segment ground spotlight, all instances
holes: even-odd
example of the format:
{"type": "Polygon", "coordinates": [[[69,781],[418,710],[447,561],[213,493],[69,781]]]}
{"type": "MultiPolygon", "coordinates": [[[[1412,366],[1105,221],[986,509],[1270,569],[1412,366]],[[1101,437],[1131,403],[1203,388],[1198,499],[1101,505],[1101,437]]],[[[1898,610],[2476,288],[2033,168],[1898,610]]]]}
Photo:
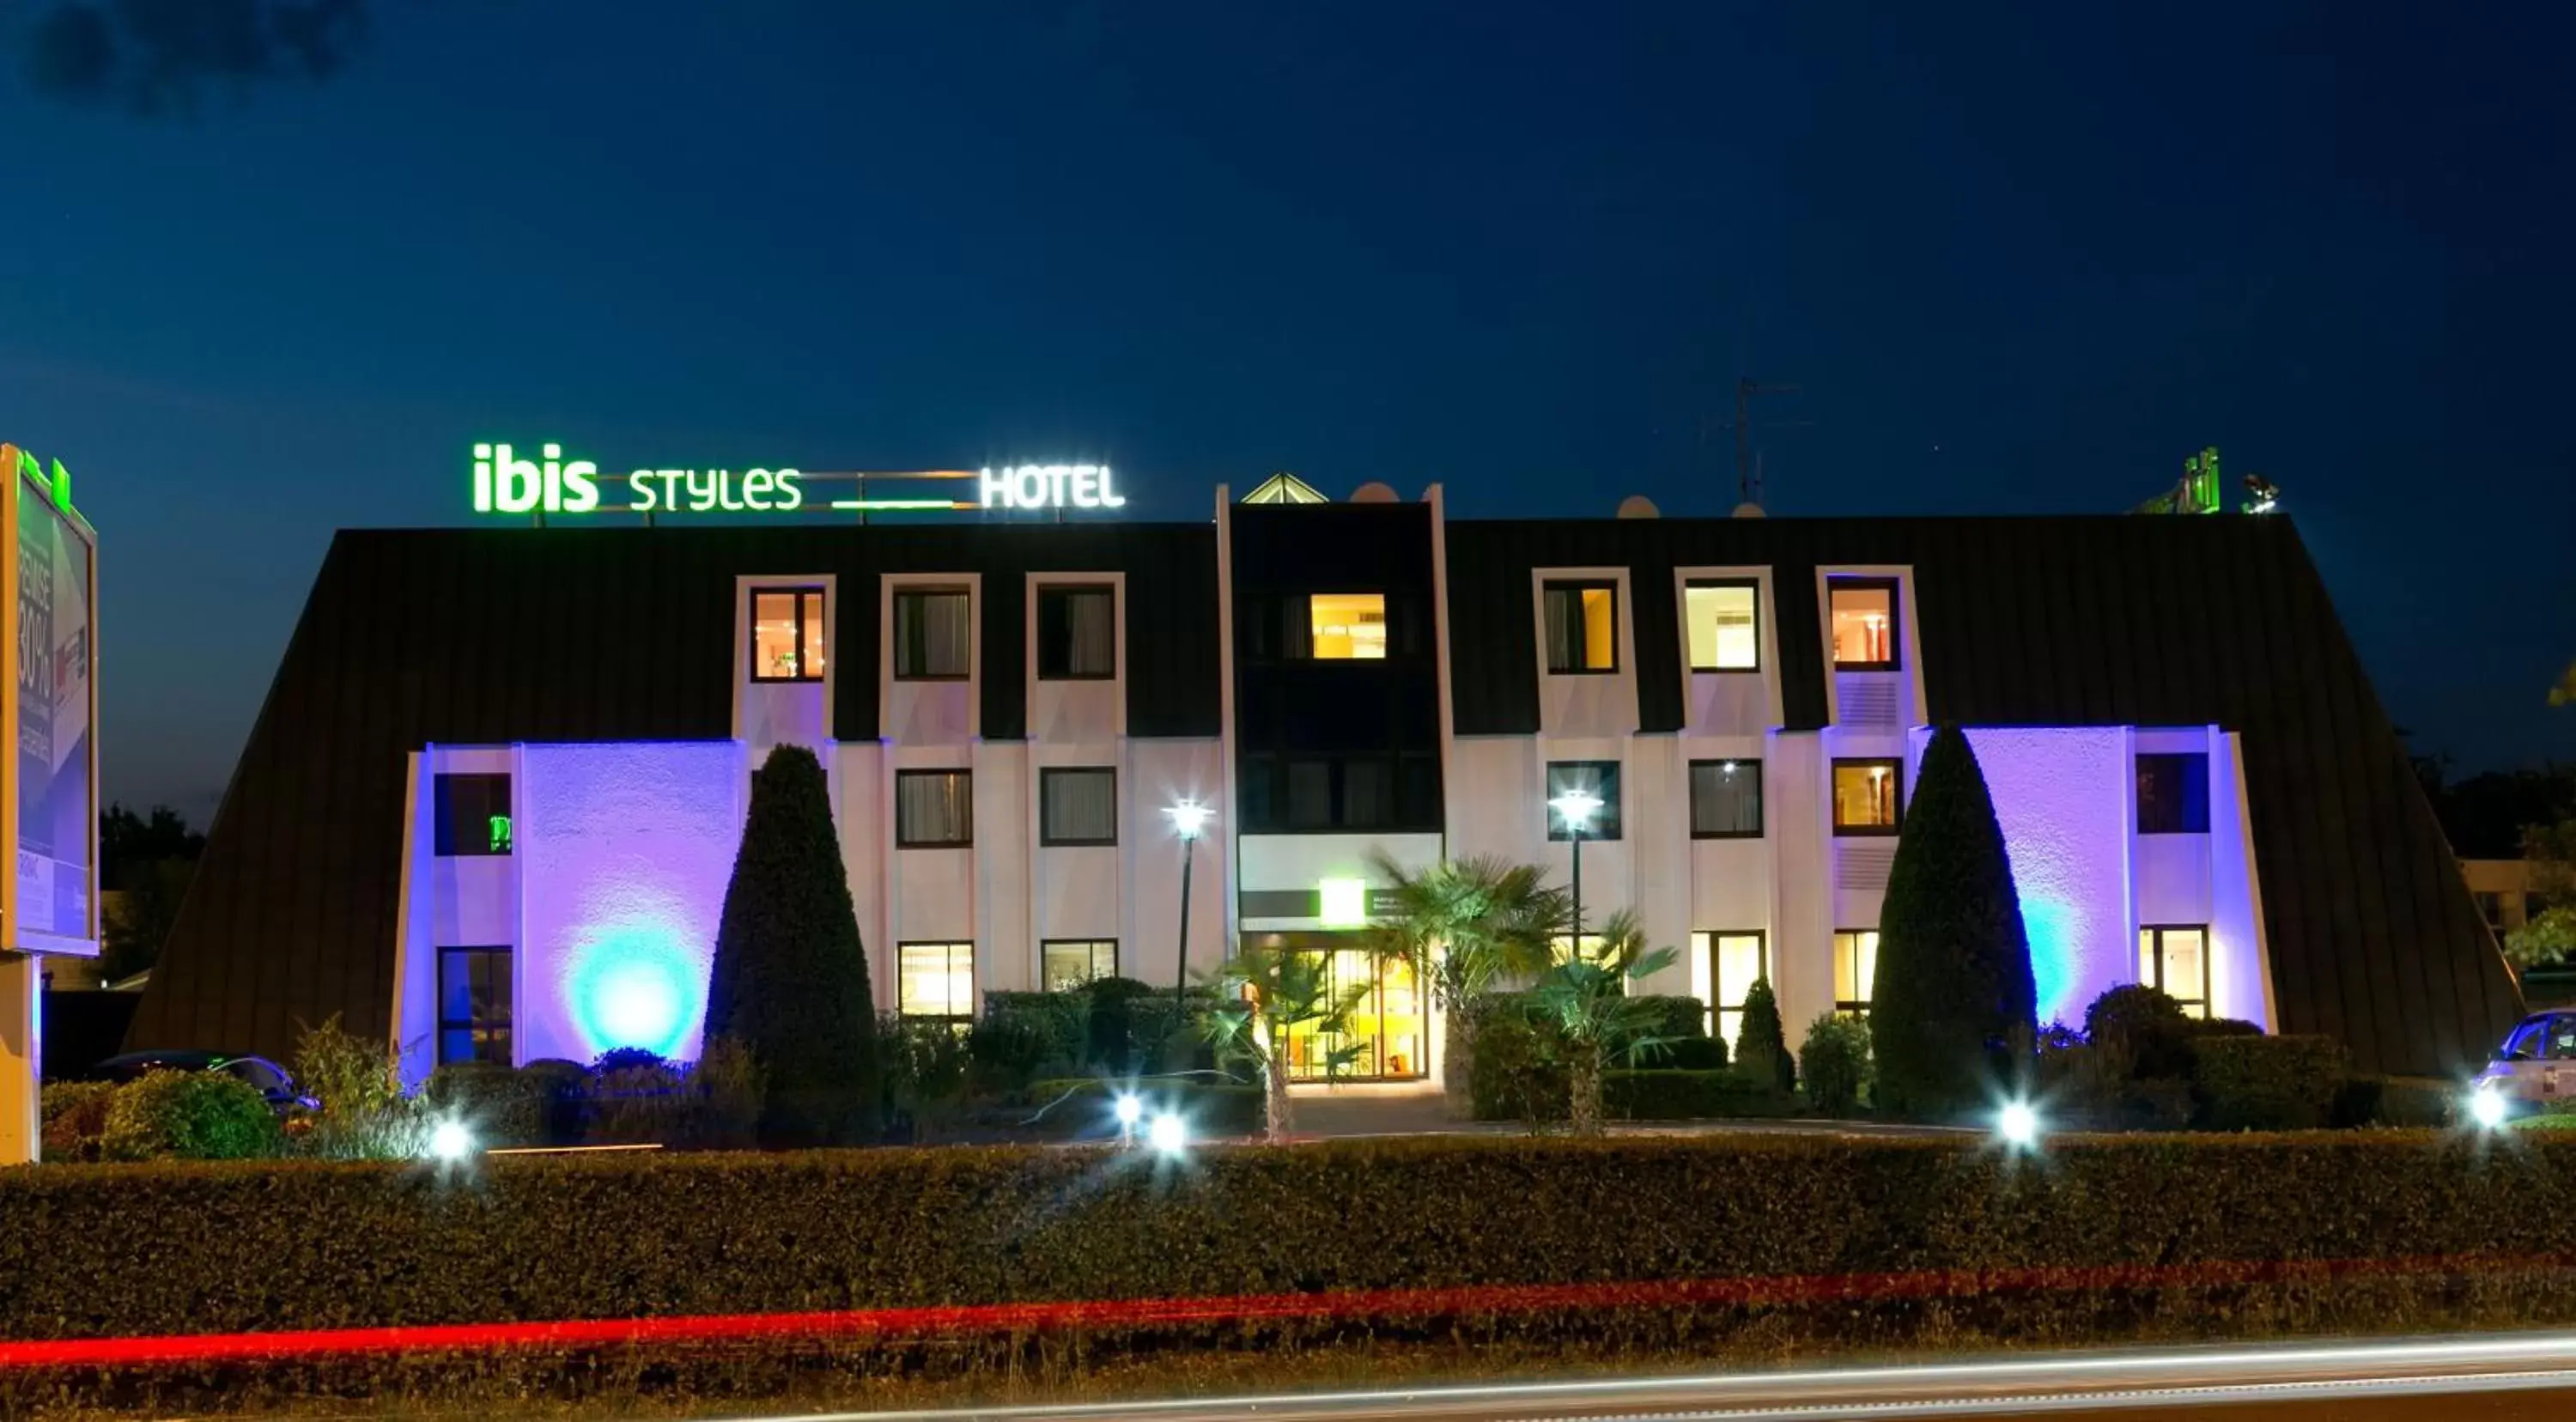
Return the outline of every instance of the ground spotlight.
{"type": "Polygon", "coordinates": [[[1996,1122],[1997,1133],[2006,1144],[2016,1149],[2028,1150],[2036,1145],[2041,1132],[2041,1123],[2037,1112],[2030,1104],[2018,1100],[2007,1103],[1999,1112],[1996,1122]]]}
{"type": "Polygon", "coordinates": [[[1188,1129],[1185,1121],[1175,1113],[1165,1112],[1154,1116],[1148,1130],[1148,1141],[1157,1153],[1167,1156],[1177,1156],[1184,1151],[1188,1143],[1188,1129]]]}
{"type": "Polygon", "coordinates": [[[2481,1129],[2494,1130],[2502,1127],[2506,1122],[2508,1114],[2507,1103],[2502,1094],[2490,1087],[2480,1087],[2472,1093],[2469,1104],[2469,1113],[2474,1123],[2481,1129]]]}
{"type": "Polygon", "coordinates": [[[1143,1109],[1140,1099],[1132,1093],[1120,1093],[1114,1100],[1115,1119],[1122,1129],[1131,1129],[1139,1123],[1143,1109]]]}
{"type": "Polygon", "coordinates": [[[449,1120],[439,1123],[431,1132],[428,1144],[428,1155],[444,1164],[462,1162],[474,1152],[475,1142],[471,1132],[461,1122],[449,1120]]]}

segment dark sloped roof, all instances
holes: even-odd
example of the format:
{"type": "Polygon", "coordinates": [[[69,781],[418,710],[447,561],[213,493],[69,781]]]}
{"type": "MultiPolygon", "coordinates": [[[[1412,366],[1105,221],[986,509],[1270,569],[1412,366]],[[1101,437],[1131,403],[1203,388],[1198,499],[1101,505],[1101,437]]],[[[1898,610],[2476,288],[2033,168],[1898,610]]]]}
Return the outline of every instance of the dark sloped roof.
{"type": "Polygon", "coordinates": [[[2365,1070],[2447,1075],[2483,1058],[2523,1006],[2402,749],[2289,518],[2108,516],[2087,518],[1630,520],[1589,522],[1451,521],[1447,545],[1455,715],[1460,734],[1531,734],[1539,724],[1530,571],[1544,567],[1622,566],[1632,570],[1639,728],[1667,732],[1681,726],[1684,671],[1672,597],[1657,595],[1680,566],[1771,567],[1786,728],[1811,730],[1825,723],[1826,691],[1814,573],[1822,565],[1897,564],[1913,567],[1924,688],[1931,718],[1974,725],[2217,725],[2240,733],[2281,1028],[2341,1036],[2365,1070]]]}
{"type": "MultiPolygon", "coordinates": [[[[1125,571],[1130,734],[1216,736],[1220,705],[1213,525],[1092,524],[763,529],[351,531],[335,537],[216,817],[187,898],[127,1037],[132,1044],[285,1054],[302,1024],[339,1014],[350,1030],[371,1035],[390,1030],[408,752],[429,744],[725,738],[731,735],[735,579],[743,574],[835,575],[840,591],[831,651],[836,737],[865,740],[877,736],[878,573],[914,571],[980,573],[995,590],[1032,571],[1125,571]]],[[[983,733],[992,740],[1025,735],[1024,601],[1014,593],[982,598],[983,733]]]]}

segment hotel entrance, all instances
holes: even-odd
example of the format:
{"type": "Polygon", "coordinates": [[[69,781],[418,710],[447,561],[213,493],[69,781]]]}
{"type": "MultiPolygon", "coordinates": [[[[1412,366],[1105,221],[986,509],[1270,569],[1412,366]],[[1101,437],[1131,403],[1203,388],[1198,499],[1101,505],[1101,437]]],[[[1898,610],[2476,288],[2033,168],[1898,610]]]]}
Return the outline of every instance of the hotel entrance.
{"type": "Polygon", "coordinates": [[[1320,963],[1327,974],[1328,990],[1337,997],[1356,988],[1363,989],[1342,1033],[1317,1032],[1315,1023],[1298,1024],[1291,1029],[1288,1054],[1292,1081],[1388,1081],[1421,1079],[1427,1072],[1428,1025],[1411,966],[1401,961],[1380,962],[1361,946],[1361,936],[1355,933],[1293,932],[1265,935],[1270,941],[1320,963]]]}

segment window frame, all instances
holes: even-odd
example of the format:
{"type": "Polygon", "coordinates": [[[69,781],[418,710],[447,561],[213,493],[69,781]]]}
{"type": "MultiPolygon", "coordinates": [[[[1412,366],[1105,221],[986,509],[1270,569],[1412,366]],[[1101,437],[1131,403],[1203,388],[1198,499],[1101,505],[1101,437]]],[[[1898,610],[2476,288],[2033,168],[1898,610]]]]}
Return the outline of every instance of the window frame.
{"type": "Polygon", "coordinates": [[[1586,842],[1621,842],[1624,838],[1624,765],[1620,760],[1575,759],[1546,761],[1543,765],[1541,809],[1548,843],[1571,843],[1575,837],[1570,831],[1559,831],[1561,816],[1551,803],[1558,793],[1553,790],[1554,772],[1561,767],[1586,767],[1607,772],[1610,793],[1601,797],[1612,818],[1614,833],[1604,834],[1596,831],[1600,822],[1597,814],[1592,829],[1587,829],[1581,837],[1586,842]]]}
{"type": "Polygon", "coordinates": [[[1114,581],[1041,581],[1035,583],[1030,626],[1032,636],[1033,678],[1045,682],[1101,682],[1118,680],[1121,659],[1120,642],[1120,586],[1114,581]],[[1046,669],[1046,647],[1041,635],[1045,626],[1045,607],[1050,596],[1073,596],[1104,595],[1110,602],[1110,641],[1109,670],[1097,673],[1049,673],[1046,669]]]}
{"type": "Polygon", "coordinates": [[[1039,981],[1042,990],[1050,992],[1070,990],[1053,988],[1048,974],[1047,957],[1049,949],[1085,947],[1092,950],[1091,956],[1094,973],[1084,980],[1086,984],[1117,976],[1121,953],[1119,940],[1114,937],[1071,937],[1040,939],[1039,981]],[[1106,970],[1100,970],[1098,950],[1105,946],[1109,951],[1109,962],[1106,970]]]}
{"type": "Polygon", "coordinates": [[[1763,634],[1763,587],[1761,579],[1752,577],[1685,577],[1682,589],[1682,608],[1683,650],[1686,672],[1693,674],[1724,675],[1762,674],[1766,639],[1763,634]],[[1689,593],[1696,589],[1718,590],[1743,589],[1753,596],[1754,664],[1744,667],[1700,666],[1690,661],[1691,629],[1689,619],[1689,593]]]}
{"type": "Polygon", "coordinates": [[[1901,835],[1906,812],[1907,792],[1903,757],[1834,757],[1829,760],[1828,793],[1831,836],[1837,838],[1887,838],[1901,835]],[[1883,825],[1845,825],[1840,819],[1841,800],[1834,787],[1840,771],[1846,767],[1866,768],[1872,766],[1886,766],[1892,768],[1895,791],[1893,823],[1883,825]]]}
{"type": "Polygon", "coordinates": [[[894,969],[895,978],[896,1015],[900,1020],[968,1024],[975,1021],[978,974],[975,960],[977,948],[973,940],[937,939],[918,939],[897,941],[894,969]],[[965,949],[968,981],[965,1010],[940,1013],[912,1012],[904,1007],[903,987],[905,975],[904,954],[908,948],[942,948],[950,953],[948,973],[953,974],[956,950],[965,949]]]}
{"type": "Polygon", "coordinates": [[[820,584],[756,584],[746,587],[745,657],[748,664],[748,681],[759,684],[820,684],[826,681],[831,660],[829,645],[832,616],[826,587],[820,584]],[[798,672],[787,675],[764,673],[759,658],[759,628],[762,597],[791,596],[795,601],[791,618],[795,631],[798,672]],[[811,597],[816,603],[823,647],[809,647],[806,640],[805,599],[811,597]],[[819,652],[823,664],[807,673],[819,652]]]}
{"type": "Polygon", "coordinates": [[[1738,1019],[1738,1033],[1745,1008],[1741,1001],[1730,1007],[1721,998],[1720,939],[1752,938],[1756,945],[1757,969],[1754,982],[1768,980],[1770,965],[1770,935],[1766,928],[1741,928],[1722,930],[1696,930],[1694,936],[1705,938],[1710,999],[1707,1008],[1707,1024],[1711,1034],[1727,1042],[1731,1062],[1737,1038],[1728,1035],[1724,1029],[1726,1018],[1731,1014],[1738,1019]]]}
{"type": "Polygon", "coordinates": [[[951,849],[970,848],[974,845],[973,774],[971,767],[920,767],[899,769],[895,771],[894,820],[894,840],[897,849],[951,849]],[[964,801],[966,807],[963,839],[954,840],[924,840],[907,837],[903,813],[902,782],[909,777],[963,777],[966,783],[964,801]]]}
{"type": "Polygon", "coordinates": [[[887,654],[892,681],[899,683],[955,684],[974,680],[979,637],[976,587],[964,582],[926,581],[895,585],[887,590],[887,654]],[[902,609],[906,599],[933,596],[959,596],[967,601],[965,667],[956,673],[907,673],[903,666],[902,609]]]}
{"type": "Polygon", "coordinates": [[[1853,956],[1852,975],[1856,982],[1860,977],[1860,956],[1863,937],[1880,935],[1881,929],[1838,928],[1833,930],[1829,945],[1832,958],[1828,964],[1837,976],[1834,1011],[1836,1016],[1865,1021],[1874,1003],[1875,971],[1878,950],[1874,948],[1870,952],[1869,996],[1856,999],[1844,999],[1839,992],[1840,955],[1844,951],[1846,938],[1853,956]]]}
{"type": "Polygon", "coordinates": [[[434,857],[457,858],[511,857],[515,856],[515,779],[510,771],[434,771],[432,777],[432,849],[434,857]],[[494,815],[488,802],[481,807],[482,832],[469,840],[480,848],[457,848],[457,827],[449,805],[449,786],[467,781],[479,783],[497,782],[501,789],[501,813],[494,815]],[[507,826],[505,842],[498,848],[490,847],[491,822],[497,819],[507,826]]]}
{"type": "Polygon", "coordinates": [[[1826,581],[1825,629],[1829,667],[1832,672],[1897,672],[1904,670],[1905,646],[1902,611],[1903,579],[1897,576],[1827,574],[1826,581]],[[1833,595],[1843,589],[1858,591],[1883,589],[1888,595],[1888,626],[1889,659],[1878,662],[1843,662],[1836,657],[1833,634],[1833,595]]]}
{"type": "Polygon", "coordinates": [[[2138,955],[2142,967],[2152,961],[2155,980],[2149,981],[2141,974],[2140,985],[2152,988],[2182,1004],[2187,1015],[2195,1015],[2200,1021],[2214,1018],[2214,969],[2210,926],[2205,923],[2141,923],[2138,927],[2138,955]],[[2174,993],[2165,983],[2164,935],[2172,932],[2193,932],[2199,934],[2201,978],[2198,995],[2189,997],[2174,993]]]}
{"type": "Polygon", "coordinates": [[[1687,813],[1692,840],[1762,840],[1767,832],[1767,788],[1764,781],[1762,757],[1721,757],[1689,760],[1686,767],[1687,813]],[[1756,827],[1749,831],[1703,831],[1699,829],[1697,786],[1697,772],[1703,767],[1723,768],[1727,766],[1751,767],[1756,810],[1756,827]]]}
{"type": "MultiPolygon", "coordinates": [[[[1622,672],[1623,664],[1620,652],[1622,603],[1619,580],[1614,577],[1598,575],[1571,575],[1567,576],[1541,576],[1538,631],[1541,663],[1544,674],[1574,676],[1615,676],[1622,672]],[[1580,608],[1580,594],[1595,591],[1605,592],[1611,598],[1608,665],[1559,668],[1551,664],[1547,635],[1547,607],[1550,595],[1560,591],[1570,591],[1578,594],[1577,604],[1580,608]]],[[[1590,651],[1588,632],[1584,650],[1590,651]]]]}
{"type": "MultiPolygon", "coordinates": [[[[1383,585],[1363,588],[1330,587],[1278,594],[1283,634],[1286,624],[1292,621],[1304,628],[1304,656],[1287,656],[1284,651],[1274,660],[1296,665],[1363,663],[1382,664],[1398,660],[1399,641],[1396,630],[1396,597],[1383,585]],[[1319,598],[1375,598],[1377,602],[1380,656],[1322,657],[1315,652],[1315,599],[1319,598]]],[[[1355,648],[1360,640],[1355,635],[1351,640],[1355,648]]]]}
{"type": "MultiPolygon", "coordinates": [[[[453,1062],[480,1063],[492,1060],[478,1054],[454,1059],[447,1055],[448,1035],[453,1032],[477,1033],[478,1025],[472,1018],[452,1019],[447,1015],[446,970],[450,958],[498,959],[508,1001],[497,1026],[507,1046],[496,1064],[515,1067],[515,1009],[516,1005],[515,950],[511,945],[470,944],[439,947],[436,951],[435,979],[436,1016],[433,1055],[440,1066],[453,1062]]],[[[495,1024],[487,1023],[478,1028],[488,1035],[495,1024]]]]}
{"type": "Polygon", "coordinates": [[[2142,784],[2147,780],[2149,762],[2198,762],[2200,793],[2198,798],[2199,822],[2196,828],[2190,826],[2187,811],[2192,803],[2187,790],[2174,819],[2183,826],[2178,828],[2160,827],[2150,828],[2146,821],[2147,797],[2141,793],[2136,796],[2134,823],[2137,835],[2210,834],[2209,757],[2207,751],[2138,751],[2133,758],[2133,775],[2142,784]]]}
{"type": "Polygon", "coordinates": [[[1039,842],[1042,847],[1115,847],[1119,842],[1119,808],[1117,768],[1113,765],[1051,765],[1041,767],[1039,778],[1039,842]],[[1051,821],[1047,812],[1051,783],[1064,775],[1106,775],[1109,779],[1109,822],[1107,838],[1064,838],[1051,836],[1049,828],[1051,821]]]}

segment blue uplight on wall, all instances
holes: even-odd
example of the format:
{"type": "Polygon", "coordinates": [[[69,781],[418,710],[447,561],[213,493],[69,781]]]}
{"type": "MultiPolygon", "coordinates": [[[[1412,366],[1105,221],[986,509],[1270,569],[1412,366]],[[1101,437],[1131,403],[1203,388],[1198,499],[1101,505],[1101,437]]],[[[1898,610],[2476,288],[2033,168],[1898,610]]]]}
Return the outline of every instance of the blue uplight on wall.
{"type": "Polygon", "coordinates": [[[571,982],[574,1017],[593,1055],[621,1047],[640,1047],[668,1057],[680,1052],[698,1028],[704,1009],[705,986],[699,961],[663,930],[649,927],[620,929],[601,936],[582,949],[571,982]]]}
{"type": "Polygon", "coordinates": [[[2076,1001],[2080,972],[2081,916],[2070,906],[2052,899],[2023,895],[2021,905],[2033,972],[2037,1023],[2044,1027],[2055,1021],[2078,1026],[2086,1003],[2076,1001]]]}

